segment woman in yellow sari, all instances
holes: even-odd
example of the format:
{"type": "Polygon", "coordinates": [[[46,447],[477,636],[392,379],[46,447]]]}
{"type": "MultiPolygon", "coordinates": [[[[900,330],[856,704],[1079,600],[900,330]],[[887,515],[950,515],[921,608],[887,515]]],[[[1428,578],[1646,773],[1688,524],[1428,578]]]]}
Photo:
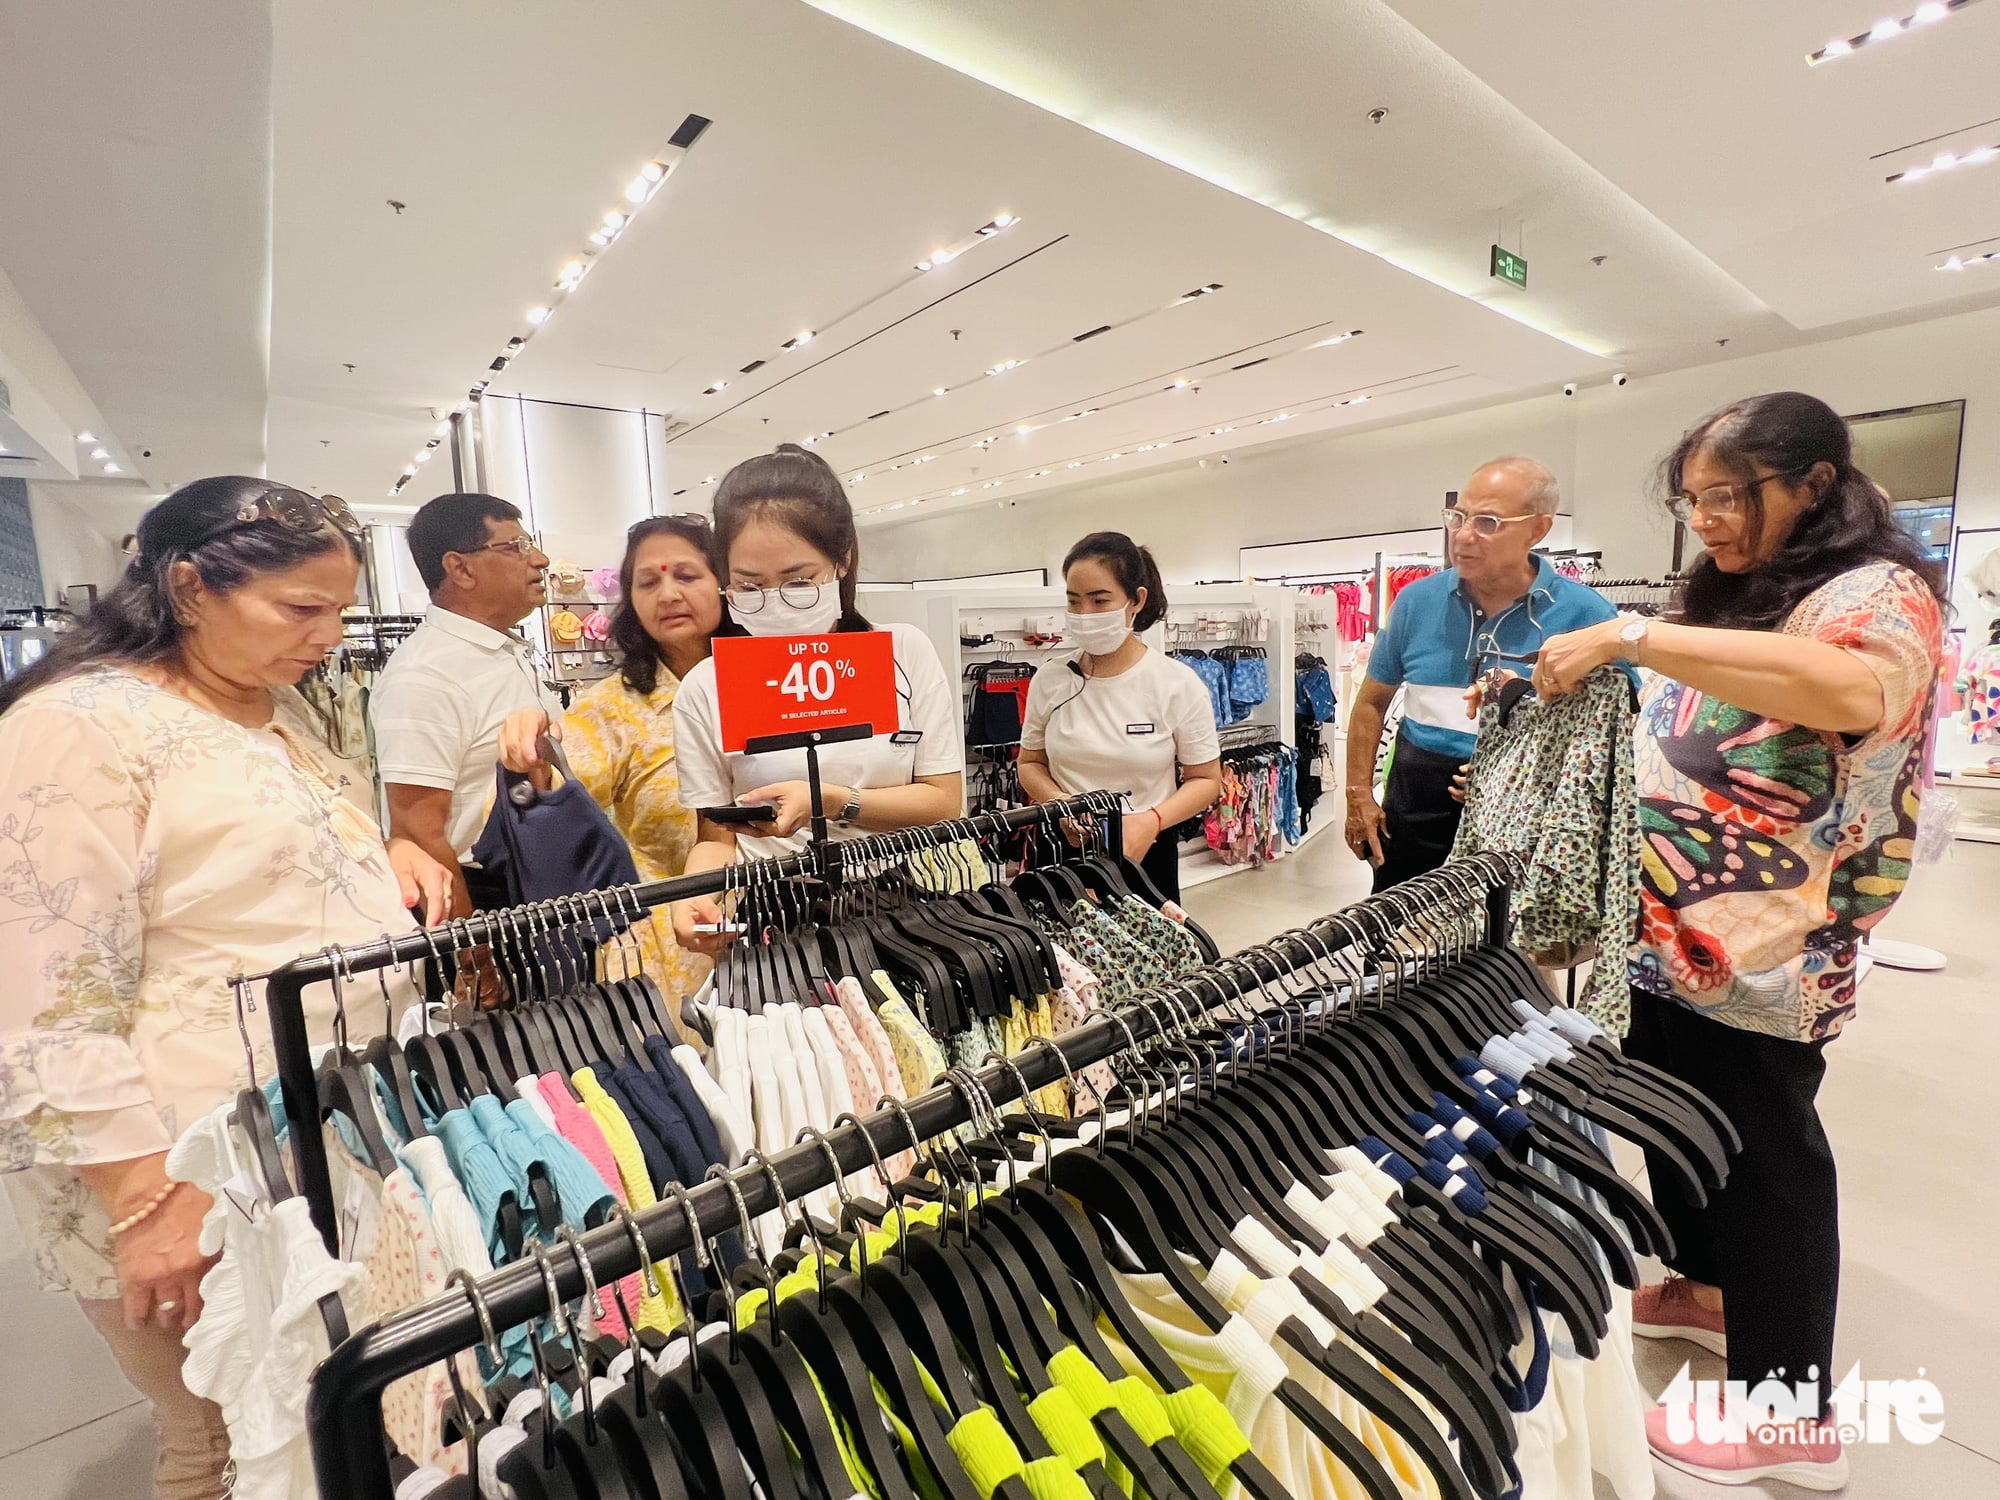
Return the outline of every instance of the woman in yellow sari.
{"type": "MultiPolygon", "coordinates": [[[[646,519],[631,527],[620,573],[620,598],[609,637],[622,656],[621,671],[582,692],[557,727],[535,709],[511,717],[501,734],[501,759],[510,769],[525,773],[539,766],[538,741],[545,733],[561,741],[570,767],[628,842],[642,881],[679,877],[697,837],[695,814],[680,803],[672,703],[684,675],[707,656],[723,612],[709,523],[702,515],[673,515],[646,519]]],[[[672,1001],[692,994],[708,973],[712,960],[680,949],[664,907],[634,929],[644,968],[672,1001]]]]}

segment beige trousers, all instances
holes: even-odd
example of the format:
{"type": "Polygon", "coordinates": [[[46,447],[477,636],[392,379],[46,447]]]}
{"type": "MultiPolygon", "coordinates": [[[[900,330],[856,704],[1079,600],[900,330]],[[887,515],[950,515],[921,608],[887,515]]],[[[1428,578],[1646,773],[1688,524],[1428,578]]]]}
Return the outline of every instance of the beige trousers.
{"type": "Polygon", "coordinates": [[[154,1490],[160,1500],[224,1500],[228,1492],[229,1441],[219,1406],[186,1390],[180,1372],[185,1355],[181,1333],[152,1324],[137,1330],[126,1328],[120,1300],[77,1298],[81,1309],[110,1349],[126,1377],[150,1403],[159,1441],[154,1490]]]}

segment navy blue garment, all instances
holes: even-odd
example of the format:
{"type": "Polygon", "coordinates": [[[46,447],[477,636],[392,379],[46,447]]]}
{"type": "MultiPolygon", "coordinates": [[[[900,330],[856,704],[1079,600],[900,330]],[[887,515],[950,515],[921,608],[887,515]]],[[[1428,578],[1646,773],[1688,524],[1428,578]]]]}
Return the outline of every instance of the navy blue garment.
{"type": "MultiPolygon", "coordinates": [[[[656,1189],[673,1180],[691,1189],[704,1182],[709,1163],[703,1159],[691,1127],[652,1073],[629,1062],[615,1066],[601,1062],[592,1069],[626,1114],[646,1153],[645,1140],[648,1134],[655,1139],[664,1171],[648,1155],[648,1172],[657,1172],[656,1189]]],[[[746,1255],[739,1231],[730,1231],[717,1237],[716,1247],[726,1268],[740,1264],[746,1255]]]]}
{"type": "MultiPolygon", "coordinates": [[[[548,793],[536,793],[529,779],[496,767],[497,793],[490,816],[471,853],[485,881],[506,893],[505,905],[516,906],[637,883],[638,875],[628,846],[580,782],[573,780],[548,793]]],[[[560,939],[567,951],[558,960],[552,940],[534,944],[544,972],[591,971],[595,942],[568,937],[560,939]]],[[[592,919],[596,942],[606,941],[630,922],[607,914],[592,919]]]]}
{"type": "Polygon", "coordinates": [[[590,1066],[593,1075],[627,1120],[644,1158],[648,1176],[656,1190],[667,1181],[681,1181],[674,1159],[618,1079],[611,1063],[600,1061],[590,1066]]]}
{"type": "Polygon", "coordinates": [[[672,1044],[662,1037],[648,1035],[644,1044],[659,1080],[670,1098],[680,1109],[693,1131],[705,1162],[712,1165],[732,1166],[724,1156],[718,1132],[692,1084],[672,1055],[672,1044]]]}

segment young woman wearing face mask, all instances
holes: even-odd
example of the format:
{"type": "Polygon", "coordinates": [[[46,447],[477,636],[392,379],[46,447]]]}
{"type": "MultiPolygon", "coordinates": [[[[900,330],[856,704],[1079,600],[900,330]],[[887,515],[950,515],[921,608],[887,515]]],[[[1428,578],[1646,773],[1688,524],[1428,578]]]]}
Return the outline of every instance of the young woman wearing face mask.
{"type": "MultiPolygon", "coordinates": [[[[716,540],[727,571],[731,623],[719,633],[785,637],[872,630],[855,606],[858,545],[851,506],[836,476],[823,459],[797,445],[786,444],[731,469],[716,491],[716,540]]],[[[958,700],[927,637],[913,625],[891,624],[899,718],[866,741],[831,745],[819,751],[823,803],[836,838],[933,824],[963,813],[963,764],[958,700]]],[[[704,819],[687,871],[717,869],[738,859],[781,856],[805,848],[811,808],[804,750],[749,756],[723,749],[713,659],[692,668],[673,703],[683,805],[693,809],[768,804],[771,816],[742,832],[704,819]]],[[[674,929],[683,947],[713,953],[729,936],[709,931],[722,920],[718,902],[702,899],[677,904],[674,929]]]]}
{"type": "Polygon", "coordinates": [[[1037,803],[1097,790],[1128,794],[1124,852],[1141,864],[1163,895],[1179,900],[1178,851],[1164,831],[1208,809],[1221,793],[1219,746],[1209,694],[1190,667],[1147,647],[1140,635],[1165,615],[1166,599],[1157,567],[1148,551],[1121,533],[1101,532],[1086,536],[1071,549],[1063,564],[1068,601],[1065,635],[1080,654],[1042,667],[1032,682],[1026,706],[1019,769],[1023,789],[1037,803]]]}

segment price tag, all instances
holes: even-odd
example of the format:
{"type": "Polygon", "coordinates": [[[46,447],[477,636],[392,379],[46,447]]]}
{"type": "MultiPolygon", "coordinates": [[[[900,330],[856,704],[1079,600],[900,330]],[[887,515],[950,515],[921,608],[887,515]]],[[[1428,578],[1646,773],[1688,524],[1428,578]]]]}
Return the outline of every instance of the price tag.
{"type": "Polygon", "coordinates": [[[723,750],[740,753],[750,740],[867,724],[878,733],[893,733],[900,727],[892,635],[881,631],[793,637],[718,637],[713,644],[723,750]]]}

